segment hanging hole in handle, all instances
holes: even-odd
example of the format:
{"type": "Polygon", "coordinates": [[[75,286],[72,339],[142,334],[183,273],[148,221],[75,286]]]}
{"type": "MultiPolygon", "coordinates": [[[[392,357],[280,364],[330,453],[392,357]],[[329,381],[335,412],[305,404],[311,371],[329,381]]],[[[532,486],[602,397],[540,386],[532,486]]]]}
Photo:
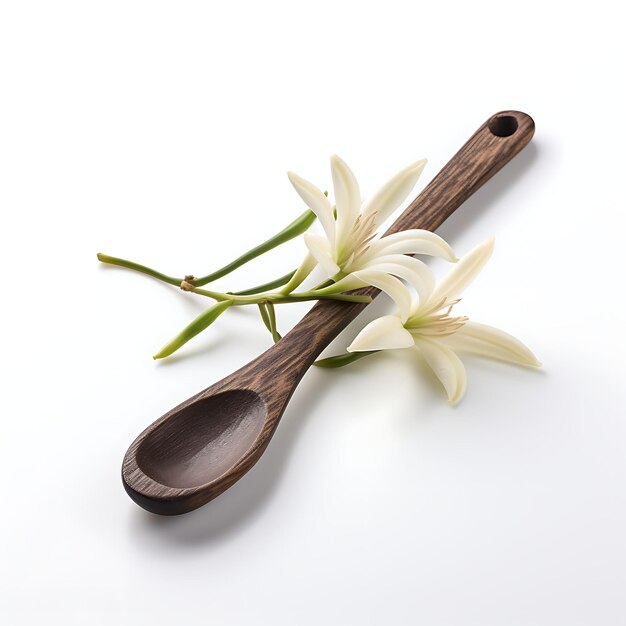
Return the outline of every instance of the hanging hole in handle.
{"type": "Polygon", "coordinates": [[[516,117],[508,115],[502,115],[500,116],[496,116],[491,119],[488,124],[488,128],[493,135],[500,137],[508,137],[514,134],[518,128],[518,122],[516,117]]]}

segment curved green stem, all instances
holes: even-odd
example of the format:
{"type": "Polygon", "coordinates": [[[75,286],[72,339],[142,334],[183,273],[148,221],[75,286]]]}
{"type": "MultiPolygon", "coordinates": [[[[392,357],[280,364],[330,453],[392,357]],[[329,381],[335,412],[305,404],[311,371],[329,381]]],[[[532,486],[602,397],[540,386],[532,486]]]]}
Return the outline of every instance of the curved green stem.
{"type": "MultiPolygon", "coordinates": [[[[253,248],[226,265],[212,273],[199,278],[180,278],[170,276],[146,266],[129,260],[98,253],[98,260],[105,263],[122,267],[145,274],[172,285],[177,286],[184,280],[197,287],[210,283],[228,274],[253,259],[278,246],[304,233],[311,225],[316,218],[315,214],[311,210],[307,210],[281,231],[261,244],[253,248]]],[[[280,286],[288,282],[292,274],[281,283],[285,276],[254,289],[262,287],[266,290],[280,286]]]]}
{"type": "Polygon", "coordinates": [[[146,274],[169,284],[179,287],[183,279],[169,276],[151,268],[128,260],[110,256],[102,253],[97,253],[97,259],[103,263],[122,267],[146,274]]]}
{"type": "Polygon", "coordinates": [[[266,328],[271,332],[271,327],[268,314],[266,308],[266,306],[264,302],[260,302],[258,303],[258,307],[260,314],[261,318],[266,328]]]}
{"type": "Polygon", "coordinates": [[[376,353],[378,350],[373,351],[353,352],[348,352],[344,354],[326,358],[315,361],[313,364],[319,367],[328,368],[339,368],[366,357],[376,353]]]}
{"type": "Polygon", "coordinates": [[[272,336],[274,343],[276,343],[282,338],[277,329],[275,310],[273,304],[270,302],[264,301],[266,302],[259,302],[258,306],[261,317],[264,324],[272,336]]]}
{"type": "Polygon", "coordinates": [[[233,304],[229,301],[223,301],[215,304],[198,316],[173,339],[160,350],[157,354],[152,357],[156,360],[169,356],[175,352],[192,338],[204,330],[211,324],[228,308],[233,304]]]}
{"type": "Polygon", "coordinates": [[[284,285],[292,278],[296,271],[295,270],[279,278],[255,287],[240,291],[230,292],[234,295],[252,295],[275,289],[284,285]]]}
{"type": "Polygon", "coordinates": [[[289,294],[285,295],[280,292],[249,295],[240,295],[229,293],[218,292],[195,287],[184,280],[181,286],[183,290],[214,299],[219,302],[229,301],[234,305],[246,305],[264,303],[278,304],[309,301],[326,299],[353,302],[368,303],[372,300],[370,296],[355,295],[344,293],[320,293],[313,291],[289,294]]]}
{"type": "Polygon", "coordinates": [[[311,225],[316,218],[315,214],[311,210],[307,210],[280,232],[261,244],[253,248],[228,264],[212,273],[200,278],[195,278],[190,282],[196,286],[202,286],[218,279],[228,274],[253,259],[278,246],[304,233],[311,225]]]}
{"type": "Polygon", "coordinates": [[[323,300],[332,300],[356,303],[369,303],[373,300],[370,296],[364,295],[354,295],[343,293],[336,294],[314,294],[310,295],[296,294],[286,297],[276,296],[272,296],[271,301],[275,304],[323,300]]]}
{"type": "MultiPolygon", "coordinates": [[[[274,304],[326,299],[364,303],[371,302],[371,297],[362,295],[354,295],[346,293],[325,293],[312,291],[308,292],[289,294],[284,294],[280,292],[246,295],[240,295],[229,293],[223,293],[199,288],[186,281],[182,281],[181,288],[185,291],[189,291],[216,300],[215,304],[195,319],[152,358],[159,359],[170,355],[207,327],[230,306],[238,306],[254,304],[258,306],[263,322],[272,335],[274,342],[278,342],[282,338],[278,332],[274,304]]],[[[339,367],[340,364],[331,364],[332,358],[321,361],[321,367],[339,367]]],[[[344,364],[361,357],[349,355],[348,360],[344,364]]]]}
{"type": "Polygon", "coordinates": [[[269,322],[269,329],[272,335],[274,343],[277,343],[282,337],[277,329],[277,323],[275,311],[275,307],[271,301],[267,301],[266,304],[266,309],[268,314],[269,322]]]}

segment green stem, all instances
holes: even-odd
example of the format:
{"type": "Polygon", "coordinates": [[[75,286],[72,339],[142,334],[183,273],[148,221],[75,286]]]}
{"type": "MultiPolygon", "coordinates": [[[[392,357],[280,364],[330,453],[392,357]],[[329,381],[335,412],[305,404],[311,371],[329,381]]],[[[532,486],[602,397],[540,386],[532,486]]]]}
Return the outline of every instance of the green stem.
{"type": "Polygon", "coordinates": [[[219,302],[228,301],[232,304],[238,303],[245,298],[247,304],[256,304],[264,300],[259,298],[256,299],[252,296],[244,297],[246,296],[237,296],[233,294],[228,294],[204,289],[200,288],[196,288],[188,282],[183,281],[181,287],[184,291],[188,291],[200,295],[211,298],[219,302]]]}
{"type": "Polygon", "coordinates": [[[169,284],[179,287],[183,279],[168,276],[151,268],[134,262],[119,258],[106,255],[102,253],[98,253],[97,256],[99,261],[104,263],[122,267],[146,274],[169,284]]]}
{"type": "Polygon", "coordinates": [[[276,343],[282,338],[280,334],[277,329],[277,324],[275,310],[273,303],[270,301],[266,302],[266,307],[269,319],[269,327],[274,343],[276,343]]]}
{"type": "Polygon", "coordinates": [[[336,294],[318,294],[306,295],[296,294],[287,297],[273,296],[271,299],[274,304],[311,301],[316,300],[332,300],[356,303],[370,303],[373,299],[369,296],[354,295],[342,293],[336,294]]]}
{"type": "Polygon", "coordinates": [[[167,344],[153,357],[155,360],[170,356],[191,339],[204,330],[211,324],[228,308],[233,304],[229,301],[223,301],[215,304],[198,316],[173,339],[167,344]]]}
{"type": "Polygon", "coordinates": [[[279,278],[274,280],[255,287],[244,290],[233,292],[229,292],[235,295],[252,295],[275,289],[284,285],[292,278],[296,271],[295,270],[279,278]]]}
{"type": "Polygon", "coordinates": [[[271,323],[268,315],[265,302],[259,302],[258,307],[263,323],[270,333],[272,333],[271,323]]]}
{"type": "MultiPolygon", "coordinates": [[[[304,233],[311,225],[316,218],[315,214],[308,209],[280,232],[264,242],[250,250],[216,271],[203,277],[190,279],[187,281],[195,286],[202,286],[226,275],[253,259],[278,246],[304,233]]],[[[101,262],[122,267],[146,274],[174,286],[179,286],[184,279],[167,275],[144,265],[120,258],[98,253],[97,257],[101,262]]],[[[279,284],[278,283],[283,277],[271,283],[271,287],[265,289],[275,288],[288,282],[289,278],[279,284]]]]}
{"type": "Polygon", "coordinates": [[[184,290],[200,295],[211,298],[219,302],[229,301],[234,305],[244,305],[257,304],[261,302],[266,303],[279,304],[286,303],[301,302],[324,299],[351,302],[368,303],[372,300],[370,296],[353,295],[345,293],[318,293],[313,291],[297,293],[286,295],[279,292],[250,295],[240,295],[229,293],[218,292],[195,287],[184,280],[182,284],[184,290]]]}
{"type": "Polygon", "coordinates": [[[328,368],[337,368],[342,367],[363,358],[376,353],[378,350],[373,351],[353,352],[348,352],[344,354],[326,358],[316,361],[312,364],[319,367],[328,368]]]}
{"type": "MultiPolygon", "coordinates": [[[[229,306],[257,304],[264,323],[270,331],[275,342],[279,341],[281,337],[277,330],[274,304],[326,299],[364,303],[371,302],[371,297],[346,294],[342,293],[332,294],[322,294],[311,292],[304,294],[295,294],[285,295],[279,292],[266,294],[242,296],[211,291],[195,287],[184,280],[181,286],[184,290],[214,299],[218,302],[194,320],[152,358],[157,359],[163,358],[172,354],[192,338],[201,332],[217,319],[229,306]]],[[[339,365],[321,365],[327,367],[336,367],[339,365]]]]}
{"type": "Polygon", "coordinates": [[[253,259],[278,246],[304,233],[311,225],[316,218],[315,214],[311,210],[307,210],[280,232],[264,242],[245,253],[230,263],[212,273],[202,277],[189,281],[196,286],[202,286],[218,279],[228,274],[253,259]]]}

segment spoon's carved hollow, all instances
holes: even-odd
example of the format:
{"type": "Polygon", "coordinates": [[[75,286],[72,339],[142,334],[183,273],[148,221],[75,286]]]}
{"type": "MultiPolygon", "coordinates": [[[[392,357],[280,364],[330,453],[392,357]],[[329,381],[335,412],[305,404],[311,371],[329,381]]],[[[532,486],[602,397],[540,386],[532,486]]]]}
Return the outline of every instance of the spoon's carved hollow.
{"type": "Polygon", "coordinates": [[[233,390],[205,398],[180,411],[152,431],[141,443],[137,450],[137,465],[143,472],[157,482],[177,488],[194,488],[214,481],[235,465],[260,435],[267,412],[265,404],[257,393],[249,390],[233,390]]]}

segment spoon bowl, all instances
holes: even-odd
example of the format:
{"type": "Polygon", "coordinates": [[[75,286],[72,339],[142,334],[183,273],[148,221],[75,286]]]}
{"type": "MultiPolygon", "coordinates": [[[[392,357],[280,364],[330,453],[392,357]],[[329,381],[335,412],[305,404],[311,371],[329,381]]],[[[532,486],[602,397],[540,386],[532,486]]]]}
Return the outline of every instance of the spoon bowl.
{"type": "Polygon", "coordinates": [[[258,394],[251,390],[238,389],[220,393],[203,398],[176,413],[148,434],[137,448],[137,466],[148,476],[158,483],[178,488],[194,488],[210,483],[220,477],[237,462],[259,437],[267,414],[266,405],[258,394]]]}
{"type": "MultiPolygon", "coordinates": [[[[196,509],[222,493],[249,471],[264,452],[299,381],[321,352],[368,304],[325,300],[318,302],[285,337],[247,365],[171,410],[143,431],[130,446],[123,461],[122,478],[127,493],[138,504],[153,513],[175,515],[196,509]]],[[[387,231],[386,235],[412,228],[435,230],[468,198],[530,142],[534,132],[534,122],[529,116],[518,111],[504,111],[494,115],[483,124],[387,231]]],[[[379,290],[369,286],[353,293],[377,297],[379,290]]]]}

